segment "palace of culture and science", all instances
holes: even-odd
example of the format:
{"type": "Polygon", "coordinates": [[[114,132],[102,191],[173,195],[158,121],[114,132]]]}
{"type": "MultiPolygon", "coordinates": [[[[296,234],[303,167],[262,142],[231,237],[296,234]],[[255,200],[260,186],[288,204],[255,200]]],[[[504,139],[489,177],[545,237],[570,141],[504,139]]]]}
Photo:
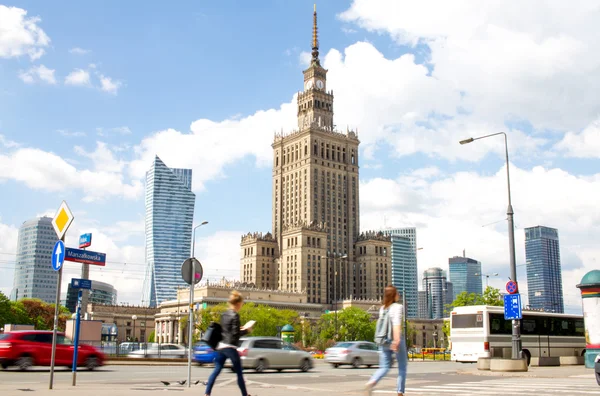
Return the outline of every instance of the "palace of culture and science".
{"type": "Polygon", "coordinates": [[[286,134],[276,134],[273,143],[272,206],[272,233],[249,233],[241,237],[240,280],[257,288],[306,293],[308,303],[329,304],[338,300],[373,300],[382,298],[384,287],[391,282],[390,237],[376,232],[360,233],[359,178],[359,139],[356,131],[349,130],[343,133],[334,129],[334,92],[327,89],[327,70],[320,64],[316,8],[313,17],[312,54],[310,65],[304,72],[303,91],[298,93],[297,106],[298,129],[286,134]]]}

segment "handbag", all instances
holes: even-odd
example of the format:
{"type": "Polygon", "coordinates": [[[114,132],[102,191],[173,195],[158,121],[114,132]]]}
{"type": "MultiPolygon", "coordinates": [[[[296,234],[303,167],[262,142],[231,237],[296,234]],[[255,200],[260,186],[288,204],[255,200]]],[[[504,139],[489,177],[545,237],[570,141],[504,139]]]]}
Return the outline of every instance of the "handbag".
{"type": "Polygon", "coordinates": [[[219,343],[222,339],[222,326],[218,323],[213,321],[209,325],[201,340],[207,344],[213,349],[216,349],[219,343]]]}

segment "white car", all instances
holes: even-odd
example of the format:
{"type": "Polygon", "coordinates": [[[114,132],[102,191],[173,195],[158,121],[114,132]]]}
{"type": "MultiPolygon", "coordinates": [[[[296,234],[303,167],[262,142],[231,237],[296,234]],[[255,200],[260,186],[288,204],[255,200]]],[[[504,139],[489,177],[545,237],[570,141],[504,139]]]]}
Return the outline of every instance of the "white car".
{"type": "Polygon", "coordinates": [[[188,354],[188,349],[182,346],[175,344],[166,343],[162,344],[153,344],[149,345],[147,349],[139,349],[132,352],[128,354],[128,357],[137,358],[185,358],[188,354]]]}

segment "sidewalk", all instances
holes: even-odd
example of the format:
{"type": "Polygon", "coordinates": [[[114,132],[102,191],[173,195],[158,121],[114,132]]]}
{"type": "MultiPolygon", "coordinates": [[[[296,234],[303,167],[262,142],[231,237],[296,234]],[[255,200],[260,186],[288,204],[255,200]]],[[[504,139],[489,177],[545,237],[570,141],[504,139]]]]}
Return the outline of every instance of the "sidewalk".
{"type": "Polygon", "coordinates": [[[522,377],[545,378],[586,378],[595,379],[594,369],[586,369],[584,365],[551,367],[532,367],[530,366],[527,372],[492,372],[488,370],[478,370],[475,363],[463,369],[457,370],[457,374],[478,375],[483,376],[522,377]]]}

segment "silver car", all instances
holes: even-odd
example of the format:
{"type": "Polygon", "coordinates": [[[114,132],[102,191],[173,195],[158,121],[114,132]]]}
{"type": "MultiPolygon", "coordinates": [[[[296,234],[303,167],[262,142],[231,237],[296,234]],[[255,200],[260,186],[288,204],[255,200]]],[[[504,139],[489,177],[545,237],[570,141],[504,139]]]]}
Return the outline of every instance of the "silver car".
{"type": "Polygon", "coordinates": [[[354,341],[352,342],[340,342],[325,351],[325,361],[336,368],[342,365],[351,365],[355,368],[365,365],[368,367],[379,364],[379,354],[377,345],[373,342],[361,341],[354,341]]]}
{"type": "Polygon", "coordinates": [[[187,356],[188,352],[187,348],[176,344],[166,343],[162,344],[152,344],[148,345],[147,349],[140,349],[130,352],[127,357],[138,358],[183,358],[187,356]]]}
{"type": "Polygon", "coordinates": [[[262,372],[267,369],[274,369],[281,371],[284,369],[298,369],[305,373],[315,366],[312,356],[308,353],[291,344],[282,342],[282,340],[276,337],[245,337],[240,340],[240,346],[238,349],[241,359],[243,369],[253,369],[258,372],[262,372]]]}

